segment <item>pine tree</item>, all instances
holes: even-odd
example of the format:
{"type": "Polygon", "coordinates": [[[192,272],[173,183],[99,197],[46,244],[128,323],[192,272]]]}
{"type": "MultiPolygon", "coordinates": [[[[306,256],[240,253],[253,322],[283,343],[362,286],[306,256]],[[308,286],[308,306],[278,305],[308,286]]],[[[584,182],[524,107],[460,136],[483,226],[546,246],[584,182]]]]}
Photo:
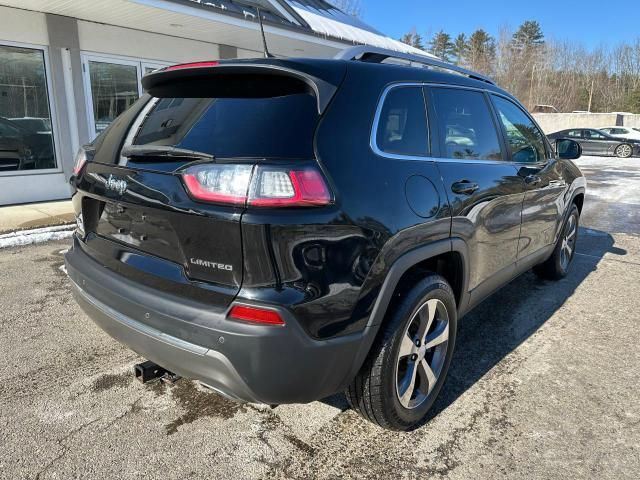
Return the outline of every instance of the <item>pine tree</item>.
{"type": "Polygon", "coordinates": [[[444,61],[449,62],[454,54],[454,48],[455,46],[451,39],[450,35],[441,30],[436,33],[430,42],[430,52],[444,61]]]}
{"type": "Polygon", "coordinates": [[[466,36],[464,33],[460,33],[455,39],[453,47],[453,54],[455,58],[455,63],[458,65],[463,64],[466,57],[468,49],[468,44],[466,36]]]}
{"type": "Polygon", "coordinates": [[[468,44],[468,50],[465,59],[466,62],[471,69],[486,74],[492,74],[496,52],[495,40],[488,33],[481,29],[478,29],[470,36],[468,44]]]}
{"type": "Polygon", "coordinates": [[[400,38],[400,41],[417,49],[424,50],[424,45],[423,40],[420,34],[414,29],[407,33],[400,38]]]}
{"type": "Polygon", "coordinates": [[[522,51],[541,46],[545,43],[543,33],[539,22],[530,20],[529,21],[525,21],[513,35],[511,44],[514,49],[522,51]]]}

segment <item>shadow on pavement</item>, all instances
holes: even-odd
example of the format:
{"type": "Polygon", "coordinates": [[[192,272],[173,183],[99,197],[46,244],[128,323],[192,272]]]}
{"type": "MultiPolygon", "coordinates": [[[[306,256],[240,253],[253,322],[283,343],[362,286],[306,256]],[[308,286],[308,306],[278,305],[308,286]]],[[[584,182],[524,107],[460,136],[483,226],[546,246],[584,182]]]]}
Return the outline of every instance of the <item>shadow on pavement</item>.
{"type": "MultiPolygon", "coordinates": [[[[495,293],[463,318],[458,325],[456,349],[448,375],[442,390],[430,413],[430,418],[437,416],[509,354],[533,334],[563,305],[590,273],[596,270],[599,262],[605,254],[626,255],[626,250],[615,247],[613,237],[606,232],[585,228],[580,228],[576,254],[568,276],[557,282],[542,280],[531,272],[525,273],[495,293]]],[[[338,394],[321,401],[340,410],[346,410],[348,405],[343,394],[338,394]]]]}
{"type": "Polygon", "coordinates": [[[596,270],[600,261],[605,254],[626,255],[627,251],[614,246],[615,241],[611,235],[603,231],[584,228],[580,228],[576,253],[569,275],[560,281],[550,281],[539,279],[533,272],[527,272],[498,291],[465,316],[459,323],[455,352],[446,382],[429,416],[434,417],[444,410],[496,365],[540,328],[565,302],[574,292],[590,273],[596,270]]]}

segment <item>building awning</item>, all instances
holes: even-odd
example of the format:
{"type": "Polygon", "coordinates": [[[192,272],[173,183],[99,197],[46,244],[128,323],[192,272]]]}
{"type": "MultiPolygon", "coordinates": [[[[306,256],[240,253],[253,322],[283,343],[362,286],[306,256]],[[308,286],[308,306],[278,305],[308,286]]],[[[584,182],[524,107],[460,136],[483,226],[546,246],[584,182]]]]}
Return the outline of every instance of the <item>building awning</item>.
{"type": "Polygon", "coordinates": [[[106,1],[62,0],[44,2],[40,0],[2,0],[6,6],[75,18],[84,21],[127,28],[216,44],[233,46],[260,55],[263,49],[257,18],[257,9],[260,8],[269,49],[275,55],[287,57],[331,57],[339,51],[354,45],[365,44],[405,52],[425,55],[429,54],[387,37],[357,18],[348,15],[332,6],[324,0],[110,0],[106,1]]]}

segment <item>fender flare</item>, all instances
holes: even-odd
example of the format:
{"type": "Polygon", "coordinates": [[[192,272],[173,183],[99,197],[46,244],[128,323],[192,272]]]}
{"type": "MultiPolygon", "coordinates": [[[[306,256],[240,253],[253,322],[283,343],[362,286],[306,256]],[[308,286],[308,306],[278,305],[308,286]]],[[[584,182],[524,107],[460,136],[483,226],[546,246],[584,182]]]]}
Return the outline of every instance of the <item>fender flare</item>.
{"type": "Polygon", "coordinates": [[[445,253],[455,252],[459,254],[462,260],[462,285],[458,307],[458,319],[464,314],[469,301],[468,286],[468,275],[469,269],[467,244],[461,238],[447,238],[414,249],[405,253],[395,260],[388,271],[370,315],[369,320],[362,333],[362,340],[351,368],[343,384],[346,389],[362,366],[377,336],[393,294],[402,276],[413,266],[423,261],[445,253]]]}

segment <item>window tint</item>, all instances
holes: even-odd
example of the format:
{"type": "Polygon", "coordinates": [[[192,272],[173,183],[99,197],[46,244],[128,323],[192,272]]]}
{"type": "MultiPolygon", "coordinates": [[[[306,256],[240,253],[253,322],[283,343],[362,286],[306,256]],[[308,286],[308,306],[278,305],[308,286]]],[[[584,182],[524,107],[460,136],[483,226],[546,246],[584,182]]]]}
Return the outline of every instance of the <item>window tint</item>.
{"type": "Polygon", "coordinates": [[[595,130],[584,130],[584,137],[590,139],[605,139],[606,137],[602,134],[599,132],[595,130]]]}
{"type": "Polygon", "coordinates": [[[524,111],[511,101],[501,97],[493,96],[493,100],[499,115],[498,115],[505,128],[508,143],[511,151],[512,161],[523,163],[534,163],[544,161],[546,157],[544,143],[544,137],[542,133],[524,111]]]}
{"type": "Polygon", "coordinates": [[[218,157],[237,157],[308,158],[313,157],[313,139],[318,120],[316,101],[313,96],[304,93],[271,98],[161,98],[149,114],[133,142],[136,145],[168,145],[208,153],[218,157]]]}
{"type": "Polygon", "coordinates": [[[380,151],[393,154],[412,156],[426,156],[428,152],[428,131],[423,91],[421,87],[397,87],[388,92],[382,109],[377,128],[376,137],[377,145],[380,151]]]}
{"type": "Polygon", "coordinates": [[[434,108],[438,121],[440,142],[444,149],[445,158],[480,160],[503,160],[498,137],[490,111],[483,94],[479,92],[457,89],[433,88],[432,93],[434,108]]]}

